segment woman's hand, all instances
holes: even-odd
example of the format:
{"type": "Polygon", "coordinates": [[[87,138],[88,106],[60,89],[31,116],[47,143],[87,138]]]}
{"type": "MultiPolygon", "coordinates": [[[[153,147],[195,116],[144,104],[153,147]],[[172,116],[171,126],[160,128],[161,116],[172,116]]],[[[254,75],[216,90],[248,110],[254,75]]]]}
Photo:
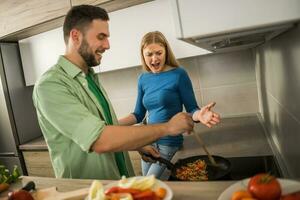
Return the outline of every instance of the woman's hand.
{"type": "Polygon", "coordinates": [[[193,120],[195,121],[199,121],[203,124],[210,128],[214,125],[215,125],[220,122],[220,115],[216,113],[211,110],[215,105],[217,103],[213,102],[201,108],[201,110],[197,111],[193,114],[193,120]]]}
{"type": "Polygon", "coordinates": [[[155,163],[156,161],[144,155],[145,154],[149,154],[153,156],[154,157],[160,157],[160,154],[158,150],[154,147],[150,145],[148,145],[143,147],[139,149],[138,150],[138,151],[144,161],[149,162],[155,163]]]}

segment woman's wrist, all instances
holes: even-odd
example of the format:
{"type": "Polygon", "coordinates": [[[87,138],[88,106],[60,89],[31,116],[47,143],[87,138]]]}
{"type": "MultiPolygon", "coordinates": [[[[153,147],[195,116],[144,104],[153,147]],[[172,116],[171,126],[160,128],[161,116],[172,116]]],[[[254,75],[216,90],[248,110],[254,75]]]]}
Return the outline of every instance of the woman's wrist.
{"type": "Polygon", "coordinates": [[[198,116],[200,111],[201,110],[198,110],[194,112],[192,116],[193,122],[195,123],[199,123],[200,121],[198,116]]]}

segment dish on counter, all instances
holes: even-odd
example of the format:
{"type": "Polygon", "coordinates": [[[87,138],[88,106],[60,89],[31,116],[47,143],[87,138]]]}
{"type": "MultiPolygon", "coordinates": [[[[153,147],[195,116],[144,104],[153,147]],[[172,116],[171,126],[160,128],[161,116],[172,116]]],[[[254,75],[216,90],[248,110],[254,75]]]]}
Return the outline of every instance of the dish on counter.
{"type": "MultiPolygon", "coordinates": [[[[162,199],[165,200],[171,200],[173,197],[173,193],[171,189],[168,185],[161,181],[155,178],[156,182],[152,188],[150,189],[155,190],[159,188],[163,188],[166,189],[166,196],[162,199]]],[[[118,186],[120,186],[120,179],[119,181],[115,181],[106,185],[104,185],[104,190],[106,191],[113,187],[118,186]]],[[[144,176],[137,176],[133,177],[127,178],[128,182],[132,181],[134,179],[138,181],[139,180],[145,178],[144,176]]]]}
{"type": "MultiPolygon", "coordinates": [[[[249,181],[250,181],[250,178],[248,178],[237,182],[230,186],[222,192],[218,199],[219,200],[231,200],[232,194],[237,191],[240,190],[247,190],[247,186],[249,181]]],[[[300,182],[298,181],[287,179],[285,179],[277,178],[281,187],[282,191],[282,195],[288,194],[292,192],[295,192],[297,188],[300,189],[300,182]]]]}

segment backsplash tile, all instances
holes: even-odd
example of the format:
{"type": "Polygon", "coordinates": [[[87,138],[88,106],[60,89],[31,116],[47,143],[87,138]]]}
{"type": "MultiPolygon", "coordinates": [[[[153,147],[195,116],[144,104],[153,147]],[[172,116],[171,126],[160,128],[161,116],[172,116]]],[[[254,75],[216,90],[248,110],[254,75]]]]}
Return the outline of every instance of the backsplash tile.
{"type": "Polygon", "coordinates": [[[194,90],[200,89],[199,72],[198,68],[196,67],[197,65],[197,57],[191,57],[189,58],[181,59],[179,60],[180,64],[180,66],[184,68],[187,72],[191,80],[194,90]]]}
{"type": "Polygon", "coordinates": [[[233,52],[229,53],[217,54],[200,57],[198,57],[198,66],[199,70],[200,84],[201,88],[215,87],[218,86],[244,83],[253,82],[256,80],[255,75],[254,66],[254,62],[252,52],[249,50],[245,50],[241,51],[233,52]]]}
{"type": "Polygon", "coordinates": [[[243,115],[249,113],[258,113],[258,101],[256,81],[251,83],[233,85],[211,88],[202,90],[203,100],[203,105],[207,104],[212,101],[216,102],[215,111],[221,114],[222,116],[243,115]]]}
{"type": "Polygon", "coordinates": [[[112,99],[111,102],[113,105],[113,106],[118,118],[121,118],[126,116],[134,111],[136,101],[136,97],[129,97],[131,98],[116,99],[112,99]]]}
{"type": "MultiPolygon", "coordinates": [[[[222,116],[227,115],[235,115],[258,112],[258,106],[257,89],[255,79],[255,75],[253,55],[249,49],[244,51],[220,54],[212,54],[186,58],[179,60],[180,64],[185,68],[192,82],[195,95],[199,106],[203,106],[212,101],[216,101],[217,105],[215,110],[219,112],[222,116]]],[[[133,111],[135,104],[137,93],[137,84],[138,76],[144,71],[141,66],[115,71],[101,73],[98,77],[105,88],[115,108],[118,117],[122,117],[133,111]]]]}
{"type": "Polygon", "coordinates": [[[137,84],[138,72],[136,68],[132,68],[124,69],[120,70],[101,73],[98,76],[101,83],[105,89],[109,97],[114,100],[126,98],[131,97],[136,97],[137,93],[137,84]]]}

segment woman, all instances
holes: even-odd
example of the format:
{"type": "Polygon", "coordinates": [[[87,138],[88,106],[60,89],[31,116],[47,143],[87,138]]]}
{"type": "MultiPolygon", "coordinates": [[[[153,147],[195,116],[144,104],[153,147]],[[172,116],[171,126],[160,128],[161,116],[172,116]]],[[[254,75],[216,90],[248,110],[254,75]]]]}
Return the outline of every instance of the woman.
{"type": "MultiPolygon", "coordinates": [[[[134,113],[120,120],[120,124],[128,125],[142,122],[148,110],[147,124],[156,124],[166,122],[174,115],[183,110],[183,104],[187,112],[191,114],[194,121],[200,122],[209,127],[218,123],[220,119],[219,115],[210,110],[214,106],[214,102],[204,107],[200,110],[196,101],[191,82],[185,70],[179,66],[178,62],[175,58],[173,53],[166,39],[162,33],[158,31],[147,33],[143,38],[141,44],[141,54],[142,66],[146,72],[139,77],[138,84],[138,94],[134,113]]],[[[169,137],[171,136],[164,137],[152,144],[159,152],[158,155],[154,148],[151,153],[155,156],[159,155],[169,160],[171,160],[174,155],[183,145],[183,135],[169,137]]],[[[150,175],[154,174],[157,178],[160,178],[166,166],[155,163],[146,162],[142,160],[142,167],[143,175],[150,175]]]]}

